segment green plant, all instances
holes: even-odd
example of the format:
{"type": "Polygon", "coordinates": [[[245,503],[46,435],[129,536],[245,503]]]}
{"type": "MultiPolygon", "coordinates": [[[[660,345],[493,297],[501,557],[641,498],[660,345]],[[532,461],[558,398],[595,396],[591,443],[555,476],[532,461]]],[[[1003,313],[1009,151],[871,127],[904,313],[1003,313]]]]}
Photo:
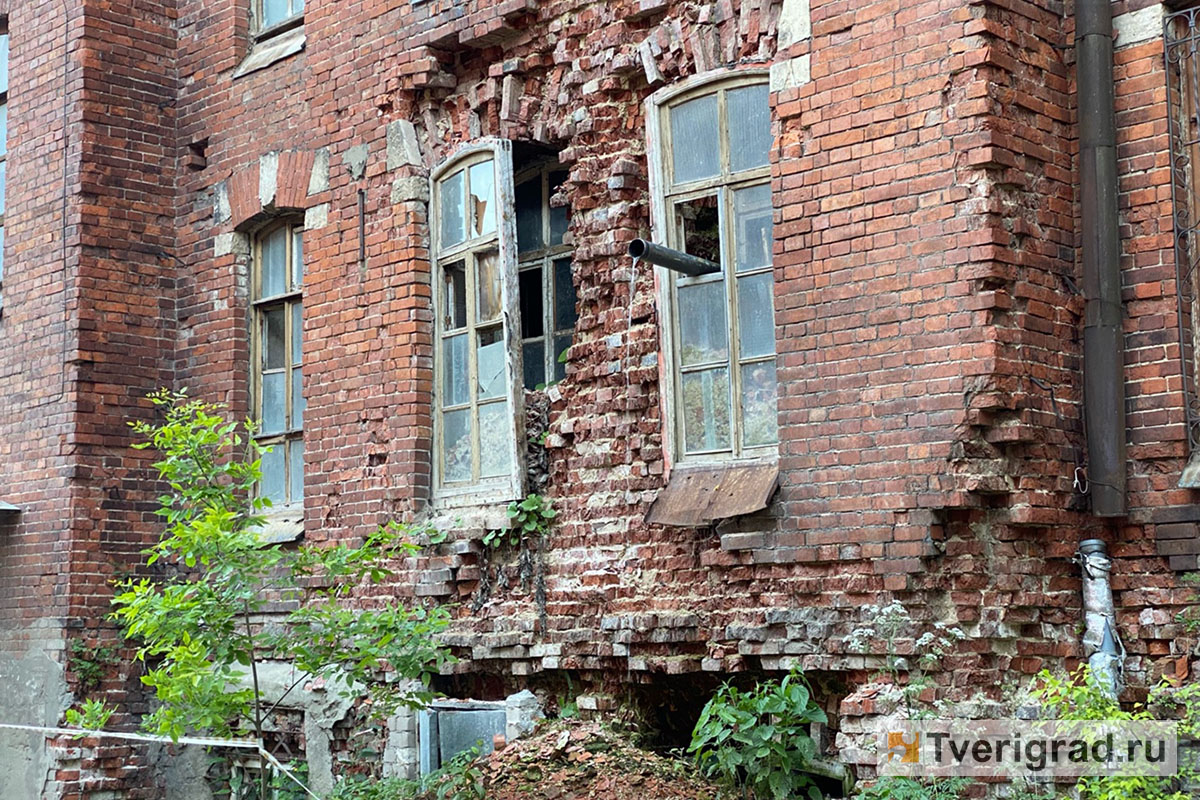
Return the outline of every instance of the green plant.
{"type": "MultiPolygon", "coordinates": [[[[1068,677],[1058,677],[1045,670],[1039,675],[1039,684],[1031,693],[1031,697],[1039,702],[1051,718],[1067,721],[1148,721],[1155,718],[1144,705],[1138,705],[1129,710],[1123,709],[1085,664],[1068,677]]],[[[1172,779],[1153,776],[1112,775],[1108,776],[1086,776],[1079,779],[1076,785],[1081,800],[1188,800],[1189,794],[1175,790],[1172,779]]],[[[1186,692],[1181,700],[1178,694],[1171,701],[1185,705],[1185,719],[1195,719],[1194,694],[1186,692]]],[[[1157,691],[1152,693],[1151,703],[1158,702],[1157,691]]]]}
{"type": "Polygon", "coordinates": [[[722,685],[705,706],[694,729],[688,750],[706,776],[722,780],[741,790],[743,797],[783,799],[804,796],[818,800],[823,796],[806,770],[817,754],[817,746],[808,729],[813,722],[827,722],[826,715],[813,699],[809,685],[800,670],[794,670],[780,681],[764,681],[745,693],[728,683],[722,685]]]}
{"type": "Polygon", "coordinates": [[[401,778],[386,778],[381,780],[361,779],[343,781],[338,786],[329,800],[416,800],[420,798],[435,798],[439,800],[483,800],[486,796],[482,770],[479,764],[481,756],[481,745],[478,741],[474,746],[460,753],[437,770],[415,781],[401,778]]]}
{"type": "MultiPolygon", "coordinates": [[[[370,693],[376,713],[385,714],[400,704],[418,705],[431,699],[431,693],[400,688],[398,682],[381,680],[387,672],[424,683],[449,658],[433,637],[448,624],[448,612],[384,603],[363,611],[350,611],[340,602],[359,584],[378,583],[389,575],[388,562],[418,549],[409,539],[421,530],[392,523],[381,527],[357,547],[265,544],[259,535],[268,501],[256,495],[263,449],[253,439],[254,427],[225,421],[221,407],[164,390],[149,397],[165,416],[159,424],[133,423],[134,431],[145,439],[136,448],[155,448],[162,456],[154,466],[170,490],[158,498],[166,529],[160,541],[145,551],[146,565],[169,565],[160,577],[119,580],[113,614],[127,638],[137,643],[136,658],[148,666],[142,682],[153,689],[160,705],[142,721],[148,731],[175,739],[192,730],[218,735],[263,735],[263,720],[272,709],[260,691],[257,662],[265,658],[288,660],[297,666],[297,683],[321,678],[349,693],[370,693]],[[254,622],[277,599],[294,601],[295,609],[280,616],[279,624],[263,626],[254,622]]],[[[261,792],[265,796],[268,771],[260,756],[261,792]]]]}
{"type": "Polygon", "coordinates": [[[89,646],[81,639],[71,639],[68,658],[68,667],[76,676],[80,690],[87,692],[98,688],[107,668],[117,663],[114,649],[103,645],[89,646]]]}
{"type": "Polygon", "coordinates": [[[955,778],[935,780],[900,777],[887,777],[879,780],[871,786],[857,792],[853,800],[957,800],[971,783],[966,778],[955,778]]]}
{"type": "Polygon", "coordinates": [[[116,709],[109,707],[103,700],[87,699],[81,705],[81,710],[73,709],[66,710],[65,717],[68,724],[87,730],[98,730],[105,727],[116,709]]]}
{"type": "Polygon", "coordinates": [[[557,515],[549,500],[535,493],[530,493],[523,500],[510,503],[506,512],[511,526],[507,529],[489,531],[484,534],[483,542],[486,546],[494,548],[507,544],[514,547],[533,539],[539,539],[547,535],[553,521],[557,515]]]}

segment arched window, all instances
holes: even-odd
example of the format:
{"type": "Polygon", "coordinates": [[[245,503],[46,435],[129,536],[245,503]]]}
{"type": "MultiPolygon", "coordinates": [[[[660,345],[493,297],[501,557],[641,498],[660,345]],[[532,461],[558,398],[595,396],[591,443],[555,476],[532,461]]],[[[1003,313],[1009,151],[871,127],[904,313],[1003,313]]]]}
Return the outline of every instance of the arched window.
{"type": "Polygon", "coordinates": [[[695,278],[662,270],[659,278],[664,287],[664,336],[670,369],[664,392],[672,422],[672,451],[677,461],[751,457],[776,453],[778,439],[773,274],[773,214],[768,157],[773,142],[766,75],[756,71],[666,90],[651,98],[650,111],[654,235],[657,242],[721,264],[720,272],[695,278]]]}
{"type": "Polygon", "coordinates": [[[261,460],[262,478],[259,491],[277,511],[301,509],[303,505],[304,464],[303,435],[304,398],[302,375],[302,342],[303,320],[301,295],[304,267],[301,228],[299,224],[277,224],[266,228],[254,238],[252,293],[252,375],[253,417],[261,423],[257,435],[258,443],[272,448],[261,460]]]}

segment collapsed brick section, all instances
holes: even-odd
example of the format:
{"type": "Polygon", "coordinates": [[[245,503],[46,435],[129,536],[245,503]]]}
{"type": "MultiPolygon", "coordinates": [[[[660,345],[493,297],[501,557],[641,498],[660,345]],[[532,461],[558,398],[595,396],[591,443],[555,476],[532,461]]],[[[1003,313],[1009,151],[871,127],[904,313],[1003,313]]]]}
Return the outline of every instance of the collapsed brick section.
{"type": "MultiPolygon", "coordinates": [[[[1078,578],[1069,556],[1082,536],[1108,537],[1129,673],[1144,685],[1193,649],[1173,614],[1191,598],[1167,570],[1196,567],[1196,497],[1175,487],[1187,453],[1179,385],[1161,39],[1118,44],[1117,71],[1125,258],[1132,515],[1110,529],[1086,516],[1074,158],[1076,141],[1071,20],[1053,0],[931,0],[902,8],[887,2],[813,2],[805,25],[793,0],[451,3],[310,5],[301,53],[234,79],[252,41],[243,7],[197,1],[76,3],[56,28],[32,10],[13,9],[9,28],[41,33],[14,39],[8,243],[0,353],[0,453],[13,468],[4,499],[24,508],[18,524],[0,524],[0,581],[7,620],[0,651],[17,660],[42,624],[58,660],[69,635],[105,642],[106,585],[154,532],[145,458],[129,450],[124,420],[147,412],[139,397],[159,384],[180,386],[248,412],[250,240],[257,226],[274,218],[304,219],[305,536],[315,541],[352,540],[392,517],[433,516],[451,527],[451,540],[407,561],[388,592],[423,602],[458,601],[456,678],[489,673],[516,685],[541,673],[569,671],[605,701],[617,683],[802,665],[850,692],[880,666],[880,650],[854,652],[846,643],[869,605],[900,599],[918,621],[961,625],[969,639],[943,662],[939,690],[952,701],[997,701],[1028,674],[1078,658],[1078,578]],[[717,69],[771,68],[781,491],[767,511],[700,530],[647,526],[643,518],[674,466],[664,438],[660,329],[665,320],[652,270],[624,257],[629,240],[649,233],[645,100],[655,89],[717,69]],[[554,499],[560,522],[536,550],[489,553],[477,539],[504,521],[503,507],[473,510],[462,527],[430,505],[433,361],[428,172],[462,145],[488,135],[546,146],[565,164],[578,319],[565,380],[528,403],[533,488],[554,499]]],[[[58,791],[148,791],[120,748],[78,753],[64,741],[58,791]]],[[[852,698],[840,707],[848,759],[871,703],[852,698]]],[[[102,687],[112,698],[127,698],[120,674],[102,687]]]]}

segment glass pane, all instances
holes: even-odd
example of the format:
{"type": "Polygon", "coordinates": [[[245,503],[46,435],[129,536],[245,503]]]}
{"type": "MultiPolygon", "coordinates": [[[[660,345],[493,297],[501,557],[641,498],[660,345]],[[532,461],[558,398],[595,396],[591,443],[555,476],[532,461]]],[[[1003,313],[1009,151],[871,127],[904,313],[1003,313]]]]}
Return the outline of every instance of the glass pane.
{"type": "Polygon", "coordinates": [[[473,165],[469,168],[471,195],[473,237],[494,233],[496,229],[496,214],[494,168],[493,163],[489,161],[473,165]]]}
{"type": "Polygon", "coordinates": [[[684,374],[682,380],[684,431],[686,451],[691,452],[729,449],[730,440],[730,406],[728,371],[725,367],[696,373],[684,374]]]}
{"type": "Polygon", "coordinates": [[[261,284],[260,297],[269,297],[282,294],[287,290],[285,284],[287,272],[287,229],[278,228],[263,239],[261,245],[261,284]]]}
{"type": "Polygon", "coordinates": [[[738,272],[770,266],[773,262],[773,226],[770,184],[762,184],[734,192],[734,214],[736,230],[736,268],[738,272]]]}
{"type": "Polygon", "coordinates": [[[285,491],[286,482],[285,469],[285,444],[280,441],[271,446],[271,451],[263,455],[260,462],[261,480],[259,491],[260,496],[268,498],[276,505],[281,505],[286,502],[285,491]]]}
{"type": "Polygon", "coordinates": [[[479,254],[476,258],[477,316],[476,323],[499,319],[503,311],[501,273],[498,254],[495,250],[487,253],[479,254]]]}
{"type": "Polygon", "coordinates": [[[301,368],[294,368],[292,371],[292,388],[293,406],[294,412],[293,429],[299,429],[303,427],[303,418],[306,407],[306,401],[304,397],[303,389],[302,372],[301,368]]]}
{"type": "Polygon", "coordinates": [[[750,447],[771,444],[777,442],[777,389],[775,360],[741,366],[741,408],[743,416],[742,429],[743,446],[750,447]]]}
{"type": "Polygon", "coordinates": [[[511,470],[511,440],[510,423],[507,401],[481,406],[479,410],[480,442],[480,477],[484,478],[508,475],[511,470]]]}
{"type": "Polygon", "coordinates": [[[724,285],[721,281],[694,285],[678,287],[681,363],[685,366],[726,360],[728,356],[728,331],[724,285]]]}
{"type": "Polygon", "coordinates": [[[458,171],[440,183],[440,242],[442,247],[446,248],[464,241],[466,237],[466,226],[464,218],[464,171],[458,171]]]}
{"type": "Polygon", "coordinates": [[[478,372],[478,396],[480,400],[506,395],[505,364],[505,349],[501,327],[495,327],[478,332],[477,368],[478,372]]]}
{"type": "Polygon", "coordinates": [[[6,204],[5,200],[6,190],[6,174],[7,162],[5,161],[0,162],[0,214],[4,214],[6,210],[6,204]]]}
{"type": "Polygon", "coordinates": [[[2,280],[4,275],[4,240],[5,238],[3,225],[0,225],[0,280],[2,280]]]}
{"type": "Polygon", "coordinates": [[[727,94],[727,106],[731,170],[738,171],[767,165],[769,152],[773,142],[771,127],[767,84],[759,84],[730,90],[727,94]]]}
{"type": "Polygon", "coordinates": [[[577,321],[576,304],[577,297],[572,277],[571,258],[565,258],[554,261],[554,286],[555,330],[573,330],[577,321]]]}
{"type": "Polygon", "coordinates": [[[541,174],[534,178],[526,181],[517,186],[515,190],[515,198],[518,250],[523,253],[543,249],[543,207],[541,174]]]}
{"type": "Polygon", "coordinates": [[[674,106],[670,111],[671,142],[673,151],[673,176],[675,184],[715,176],[720,172],[717,96],[712,94],[674,106]]]}
{"type": "Polygon", "coordinates": [[[767,355],[775,353],[775,332],[773,312],[773,273],[763,273],[738,279],[739,352],[742,359],[767,355]]]}
{"type": "Polygon", "coordinates": [[[466,294],[466,276],[464,262],[459,261],[444,267],[445,297],[445,304],[443,324],[445,330],[455,330],[465,327],[467,323],[466,294]]]}
{"type": "Polygon", "coordinates": [[[285,429],[285,397],[287,374],[282,372],[266,374],[262,376],[262,409],[261,434],[269,434],[282,433],[285,429]]]}
{"type": "Polygon", "coordinates": [[[7,103],[0,103],[0,155],[7,155],[7,103]]]}
{"type": "Polygon", "coordinates": [[[452,406],[466,404],[469,400],[467,336],[463,334],[443,340],[443,355],[444,359],[443,378],[443,406],[452,406]]]}
{"type": "MultiPolygon", "coordinates": [[[[551,203],[550,210],[550,245],[557,245],[562,244],[569,227],[569,209],[566,205],[558,206],[551,203]]],[[[552,198],[566,181],[568,174],[565,170],[560,172],[552,172],[549,177],[549,192],[552,198]]]]}
{"type": "Polygon", "coordinates": [[[303,319],[303,310],[300,303],[294,303],[291,305],[292,319],[292,341],[291,364],[295,365],[302,363],[303,319]]]}
{"type": "Polygon", "coordinates": [[[289,501],[293,503],[300,503],[304,495],[303,487],[304,479],[304,449],[302,440],[294,440],[288,443],[289,467],[289,501]]]}
{"type": "Polygon", "coordinates": [[[469,481],[472,475],[471,460],[471,438],[470,409],[443,413],[443,439],[444,445],[443,458],[444,480],[448,482],[469,481]]]}
{"type": "Polygon", "coordinates": [[[554,337],[554,350],[555,354],[554,363],[554,372],[556,380],[561,380],[565,378],[566,374],[566,354],[572,344],[572,338],[571,334],[558,335],[554,337]]]}
{"type": "Polygon", "coordinates": [[[292,288],[297,289],[302,286],[303,280],[303,269],[304,265],[303,256],[302,230],[296,227],[293,231],[292,269],[291,274],[292,288]]]}
{"type": "Polygon", "coordinates": [[[283,369],[286,365],[287,350],[286,327],[286,312],[284,308],[277,307],[262,313],[262,364],[264,369],[283,369]]]}
{"type": "Polygon", "coordinates": [[[716,194],[681,202],[675,205],[676,222],[685,252],[719,264],[723,262],[721,247],[720,224],[720,213],[716,194]]]}
{"type": "Polygon", "coordinates": [[[529,338],[541,336],[544,331],[544,317],[542,271],[541,266],[519,272],[519,284],[521,323],[521,338],[529,338]]]}
{"type": "Polygon", "coordinates": [[[0,36],[0,92],[7,92],[9,89],[9,36],[5,34],[0,36]]]}
{"type": "Polygon", "coordinates": [[[300,13],[304,11],[305,5],[305,0],[293,0],[293,11],[296,13],[300,13]]]}
{"type": "Polygon", "coordinates": [[[262,27],[266,28],[278,23],[285,19],[289,16],[288,0],[263,0],[263,18],[262,27]]]}
{"type": "Polygon", "coordinates": [[[526,389],[532,390],[545,383],[545,363],[544,340],[523,344],[523,382],[526,389]]]}

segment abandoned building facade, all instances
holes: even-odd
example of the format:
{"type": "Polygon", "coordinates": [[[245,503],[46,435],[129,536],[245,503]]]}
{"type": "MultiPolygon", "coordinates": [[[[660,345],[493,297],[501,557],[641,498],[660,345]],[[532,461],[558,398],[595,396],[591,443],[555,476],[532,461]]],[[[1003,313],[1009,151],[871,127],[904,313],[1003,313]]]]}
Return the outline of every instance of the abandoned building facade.
{"type": "MultiPolygon", "coordinates": [[[[359,0],[0,0],[7,52],[0,95],[3,262],[0,326],[0,724],[53,727],[83,694],[69,658],[72,642],[115,643],[109,588],[159,531],[150,453],[131,449],[130,419],[151,419],[148,392],[173,386],[260,420],[272,536],[349,542],[391,519],[433,521],[449,538],[404,563],[390,590],[412,602],[457,604],[447,641],[459,659],[440,689],[476,701],[573,686],[581,708],[606,711],[652,690],[684,721],[729,674],[803,668],[821,687],[831,719],[827,753],[870,776],[874,757],[861,746],[882,644],[850,641],[880,607],[897,601],[913,619],[913,638],[937,622],[964,631],[934,677],[945,700],[1003,709],[1036,672],[1082,659],[1079,543],[1106,541],[1129,691],[1190,670],[1194,644],[1175,617],[1192,600],[1180,574],[1198,569],[1200,504],[1188,466],[1200,440],[1193,305],[1200,184],[1190,169],[1196,143],[1197,18],[1146,0],[1113,2],[1116,194],[1112,258],[1119,266],[1114,418],[1085,420],[1086,218],[1096,207],[1079,187],[1095,145],[1077,121],[1078,40],[1095,35],[1062,0],[359,0]],[[479,541],[527,493],[546,496],[559,513],[530,576],[515,554],[490,553],[479,541]],[[638,238],[718,263],[719,271],[692,277],[627,255],[638,238]],[[1088,439],[1115,440],[1102,473],[1088,439]]],[[[0,794],[6,797],[158,797],[166,780],[149,750],[123,742],[87,746],[35,730],[0,734],[0,794]]],[[[146,707],[135,670],[114,666],[99,685],[129,727],[146,707]]],[[[395,731],[390,759],[400,771],[414,764],[412,736],[395,731]]]]}

